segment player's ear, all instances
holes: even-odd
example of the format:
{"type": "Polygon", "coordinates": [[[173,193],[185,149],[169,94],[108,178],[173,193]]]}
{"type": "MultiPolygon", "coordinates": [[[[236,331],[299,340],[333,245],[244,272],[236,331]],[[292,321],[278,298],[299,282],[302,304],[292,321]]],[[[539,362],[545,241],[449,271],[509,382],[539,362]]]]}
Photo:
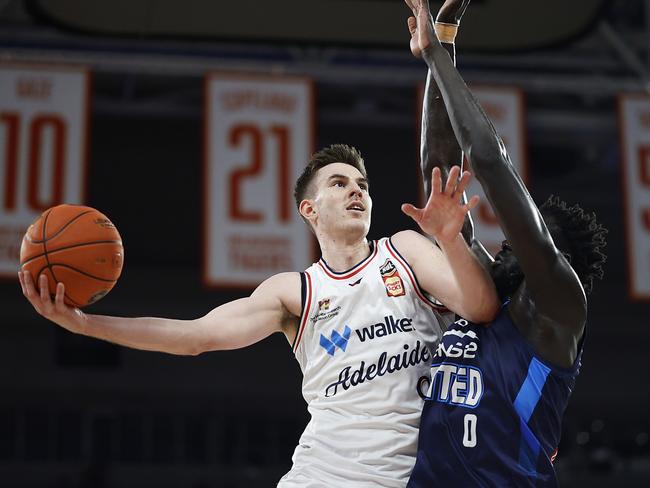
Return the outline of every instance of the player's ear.
{"type": "Polygon", "coordinates": [[[299,211],[302,217],[313,224],[315,220],[317,215],[317,211],[313,200],[309,199],[305,199],[300,202],[299,211]]]}

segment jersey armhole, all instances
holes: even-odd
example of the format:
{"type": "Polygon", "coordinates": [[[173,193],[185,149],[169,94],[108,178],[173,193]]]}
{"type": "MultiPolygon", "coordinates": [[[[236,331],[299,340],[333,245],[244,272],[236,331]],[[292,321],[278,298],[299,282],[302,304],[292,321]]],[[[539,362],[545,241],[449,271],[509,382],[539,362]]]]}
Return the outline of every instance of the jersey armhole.
{"type": "Polygon", "coordinates": [[[305,309],[306,293],[306,280],[304,272],[300,272],[301,290],[301,311],[299,319],[299,327],[294,338],[292,345],[292,350],[296,351],[295,350],[296,343],[298,339],[300,332],[300,324],[302,324],[302,320],[304,313],[305,309]]]}
{"type": "Polygon", "coordinates": [[[301,286],[301,314],[299,320],[299,327],[298,329],[292,345],[292,351],[296,352],[303,334],[305,326],[308,321],[309,311],[312,299],[312,284],[310,275],[306,272],[300,272],[301,286]]]}

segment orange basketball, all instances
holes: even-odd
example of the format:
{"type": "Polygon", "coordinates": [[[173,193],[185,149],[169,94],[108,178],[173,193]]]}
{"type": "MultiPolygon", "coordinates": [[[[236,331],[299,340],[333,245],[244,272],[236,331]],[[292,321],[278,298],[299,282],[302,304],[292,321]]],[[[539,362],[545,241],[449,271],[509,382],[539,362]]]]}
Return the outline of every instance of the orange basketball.
{"type": "Polygon", "coordinates": [[[81,307],[94,303],[107,294],[114,286],[121,273],[124,253],[121,238],[115,226],[105,215],[90,207],[64,204],[46,210],[28,229],[23,239],[20,252],[20,265],[22,270],[29,271],[37,285],[39,275],[45,274],[48,279],[50,294],[54,296],[57,281],[65,284],[65,302],[69,305],[81,307]]]}

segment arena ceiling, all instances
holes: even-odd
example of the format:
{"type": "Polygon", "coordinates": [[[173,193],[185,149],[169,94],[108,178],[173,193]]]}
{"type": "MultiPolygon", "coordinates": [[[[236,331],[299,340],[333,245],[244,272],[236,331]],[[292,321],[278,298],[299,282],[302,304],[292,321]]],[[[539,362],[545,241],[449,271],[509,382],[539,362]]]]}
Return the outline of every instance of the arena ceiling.
{"type": "MultiPolygon", "coordinates": [[[[145,1],[115,0],[108,2],[92,2],[81,0],[29,0],[28,4],[31,10],[47,21],[78,31],[95,34],[152,37],[208,38],[214,39],[324,43],[340,45],[363,45],[394,46],[403,44],[405,24],[408,10],[402,0],[279,0],[247,4],[236,2],[205,0],[149,0],[145,1]]],[[[556,44],[579,36],[592,28],[603,8],[604,0],[581,0],[577,2],[562,0],[548,0],[541,2],[514,0],[474,0],[464,19],[464,44],[469,49],[484,51],[528,49],[556,44]]],[[[436,11],[441,1],[432,1],[432,11],[436,11]]]]}

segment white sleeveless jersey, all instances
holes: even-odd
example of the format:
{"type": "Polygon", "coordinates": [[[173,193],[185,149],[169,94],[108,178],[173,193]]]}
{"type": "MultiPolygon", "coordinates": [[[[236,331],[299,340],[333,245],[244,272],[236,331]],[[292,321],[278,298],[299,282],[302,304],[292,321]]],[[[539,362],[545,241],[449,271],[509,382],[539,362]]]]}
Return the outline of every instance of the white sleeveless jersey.
{"type": "Polygon", "coordinates": [[[303,373],[303,392],[311,418],[293,455],[293,468],[279,481],[278,488],[333,487],[340,488],[405,487],[415,461],[419,423],[423,401],[419,392],[427,392],[430,360],[445,327],[453,321],[453,314],[428,299],[418,285],[413,272],[388,239],[373,242],[370,255],[347,272],[335,273],[322,259],[303,272],[303,306],[299,329],[293,347],[303,373]]]}

